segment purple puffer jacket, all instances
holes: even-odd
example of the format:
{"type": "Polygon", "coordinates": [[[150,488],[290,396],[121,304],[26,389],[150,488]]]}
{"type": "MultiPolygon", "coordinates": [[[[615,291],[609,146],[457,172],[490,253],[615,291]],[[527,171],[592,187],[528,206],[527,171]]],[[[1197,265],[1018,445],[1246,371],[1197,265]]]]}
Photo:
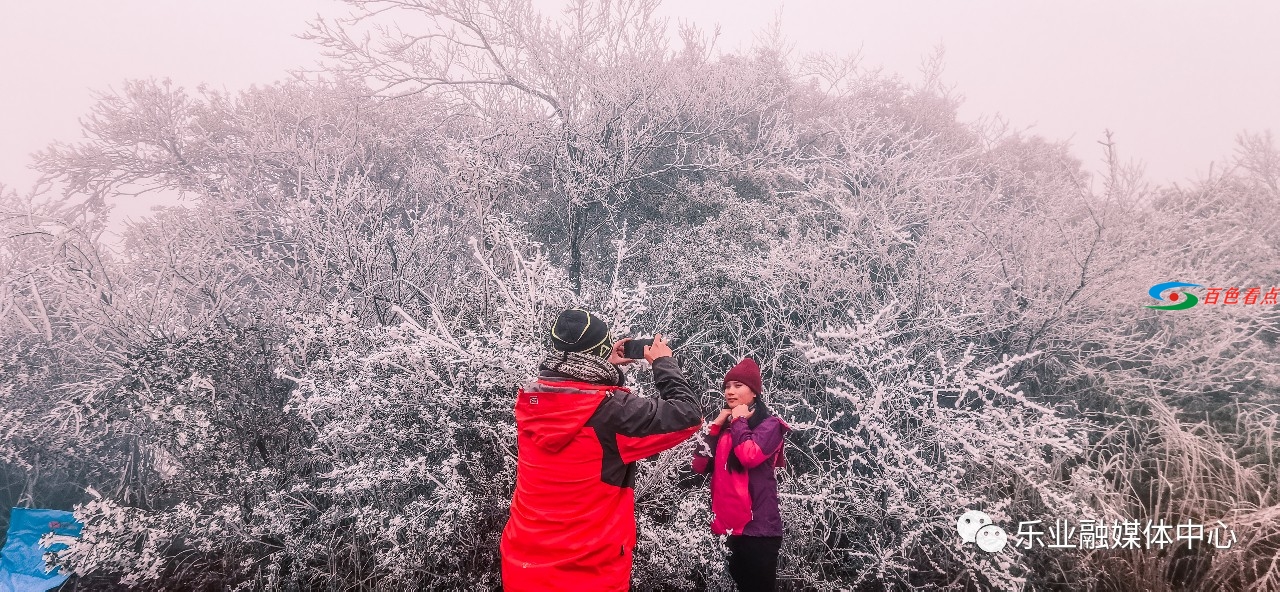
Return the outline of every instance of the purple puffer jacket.
{"type": "Polygon", "coordinates": [[[729,425],[729,437],[714,438],[720,434],[721,426],[711,425],[707,440],[715,439],[714,460],[695,451],[692,465],[694,471],[701,473],[711,472],[711,492],[713,516],[712,529],[715,534],[726,534],[767,537],[784,535],[779,508],[775,467],[784,465],[783,440],[790,427],[779,418],[771,415],[763,420],[753,430],[746,419],[733,420],[729,425]],[[730,454],[734,454],[747,470],[743,472],[729,471],[726,463],[730,454]]]}

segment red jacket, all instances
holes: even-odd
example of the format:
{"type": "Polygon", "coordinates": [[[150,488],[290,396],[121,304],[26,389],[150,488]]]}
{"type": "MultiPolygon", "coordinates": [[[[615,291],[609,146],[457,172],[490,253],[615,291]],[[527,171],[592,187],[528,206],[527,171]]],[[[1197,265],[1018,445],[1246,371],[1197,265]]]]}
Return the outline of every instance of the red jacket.
{"type": "Polygon", "coordinates": [[[639,397],[624,387],[593,384],[543,376],[519,390],[515,409],[519,458],[516,488],[501,543],[503,587],[506,591],[547,590],[628,590],[636,535],[633,488],[637,461],[677,445],[698,430],[702,421],[700,411],[674,357],[656,359],[653,368],[659,398],[639,397]]]}

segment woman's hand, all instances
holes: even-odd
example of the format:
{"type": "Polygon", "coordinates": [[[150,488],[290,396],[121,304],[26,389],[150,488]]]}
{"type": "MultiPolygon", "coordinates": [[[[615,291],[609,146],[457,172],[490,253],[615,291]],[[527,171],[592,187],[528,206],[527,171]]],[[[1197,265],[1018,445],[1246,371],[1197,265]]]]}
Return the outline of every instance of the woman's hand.
{"type": "Polygon", "coordinates": [[[655,334],[653,344],[644,348],[644,358],[651,364],[657,359],[673,355],[672,351],[668,345],[663,339],[661,334],[655,334]]]}
{"type": "Polygon", "coordinates": [[[612,350],[608,359],[608,363],[618,366],[624,366],[632,363],[636,361],[635,359],[628,358],[623,355],[624,347],[625,343],[631,340],[631,338],[624,338],[613,345],[612,350]]]}
{"type": "Polygon", "coordinates": [[[732,408],[731,415],[733,419],[745,418],[750,417],[753,413],[746,404],[742,404],[732,408]]]}
{"type": "Polygon", "coordinates": [[[712,422],[715,425],[723,426],[731,415],[731,409],[722,409],[719,414],[717,418],[712,422]]]}

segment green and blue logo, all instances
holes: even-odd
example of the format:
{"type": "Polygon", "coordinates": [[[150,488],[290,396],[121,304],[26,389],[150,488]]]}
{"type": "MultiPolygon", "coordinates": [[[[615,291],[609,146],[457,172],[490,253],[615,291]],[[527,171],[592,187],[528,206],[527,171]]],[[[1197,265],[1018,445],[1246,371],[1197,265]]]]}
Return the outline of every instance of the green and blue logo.
{"type": "Polygon", "coordinates": [[[1200,300],[1195,294],[1179,288],[1198,287],[1202,285],[1180,282],[1165,282],[1151,287],[1148,292],[1151,297],[1171,304],[1153,305],[1146,305],[1147,308],[1162,310],[1182,310],[1194,307],[1200,300]],[[1164,292],[1168,292],[1167,297],[1164,292]]]}

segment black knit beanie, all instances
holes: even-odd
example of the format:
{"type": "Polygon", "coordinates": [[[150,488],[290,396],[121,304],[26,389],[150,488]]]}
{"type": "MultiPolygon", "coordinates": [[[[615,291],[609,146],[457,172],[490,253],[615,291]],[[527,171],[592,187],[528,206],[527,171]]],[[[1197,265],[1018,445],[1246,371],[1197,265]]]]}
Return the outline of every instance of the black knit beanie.
{"type": "Polygon", "coordinates": [[[570,309],[559,314],[550,331],[552,346],[559,351],[588,353],[607,358],[612,350],[612,344],[607,323],[601,318],[581,309],[570,309]]]}

